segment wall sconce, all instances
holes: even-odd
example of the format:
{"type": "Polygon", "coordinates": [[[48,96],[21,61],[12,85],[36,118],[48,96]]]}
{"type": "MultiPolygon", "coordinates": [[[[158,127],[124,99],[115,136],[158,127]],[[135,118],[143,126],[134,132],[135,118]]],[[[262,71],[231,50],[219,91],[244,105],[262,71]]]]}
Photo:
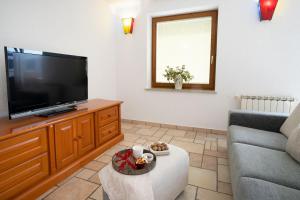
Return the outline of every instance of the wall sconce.
{"type": "Polygon", "coordinates": [[[271,20],[273,16],[278,0],[259,0],[259,5],[260,19],[261,21],[266,20],[271,20]]]}
{"type": "Polygon", "coordinates": [[[134,22],[134,18],[122,18],[122,22],[123,26],[124,34],[132,34],[133,30],[134,22]]]}

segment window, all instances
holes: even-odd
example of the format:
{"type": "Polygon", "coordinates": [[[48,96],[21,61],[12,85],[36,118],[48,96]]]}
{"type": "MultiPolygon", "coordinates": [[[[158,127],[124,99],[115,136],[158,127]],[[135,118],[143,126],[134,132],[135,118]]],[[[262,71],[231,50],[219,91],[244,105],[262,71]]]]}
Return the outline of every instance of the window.
{"type": "Polygon", "coordinates": [[[193,13],[159,17],[152,18],[152,88],[174,88],[173,84],[168,82],[166,78],[163,75],[167,66],[173,67],[185,65],[186,69],[191,73],[194,78],[188,83],[183,84],[183,89],[190,89],[215,90],[215,76],[217,36],[217,26],[218,10],[210,11],[193,13]]]}

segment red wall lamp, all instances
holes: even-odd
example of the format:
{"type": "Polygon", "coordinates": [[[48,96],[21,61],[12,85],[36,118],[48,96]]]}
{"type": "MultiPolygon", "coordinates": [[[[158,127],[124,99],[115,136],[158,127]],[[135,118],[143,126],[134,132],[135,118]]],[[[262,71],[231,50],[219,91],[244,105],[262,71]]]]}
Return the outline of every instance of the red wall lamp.
{"type": "Polygon", "coordinates": [[[266,20],[272,20],[273,15],[276,8],[276,7],[278,0],[259,0],[259,7],[260,19],[261,21],[266,20]]]}

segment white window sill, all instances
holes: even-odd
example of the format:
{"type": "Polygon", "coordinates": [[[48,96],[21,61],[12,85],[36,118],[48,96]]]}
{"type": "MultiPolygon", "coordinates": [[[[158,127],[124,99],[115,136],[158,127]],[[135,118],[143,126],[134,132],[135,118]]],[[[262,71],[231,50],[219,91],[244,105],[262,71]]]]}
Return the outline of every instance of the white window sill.
{"type": "Polygon", "coordinates": [[[186,93],[200,93],[213,94],[217,94],[217,92],[215,91],[208,90],[192,89],[182,89],[180,90],[168,88],[146,88],[143,90],[148,91],[152,91],[156,92],[154,91],[163,92],[169,92],[186,93]]]}

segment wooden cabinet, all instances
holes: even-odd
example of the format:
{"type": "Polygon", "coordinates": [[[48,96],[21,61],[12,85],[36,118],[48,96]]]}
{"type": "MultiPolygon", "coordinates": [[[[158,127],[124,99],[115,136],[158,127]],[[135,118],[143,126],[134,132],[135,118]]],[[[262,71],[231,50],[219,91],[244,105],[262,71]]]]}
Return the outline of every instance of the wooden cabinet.
{"type": "Polygon", "coordinates": [[[98,112],[97,114],[96,133],[96,146],[99,146],[105,143],[119,134],[120,130],[119,110],[119,106],[115,106],[98,112]]]}
{"type": "Polygon", "coordinates": [[[33,199],[37,197],[48,190],[56,184],[69,176],[83,166],[100,155],[109,148],[121,141],[124,137],[121,133],[120,120],[120,101],[111,101],[99,99],[91,100],[84,104],[79,105],[77,111],[62,114],[47,118],[35,117],[13,120],[4,119],[0,118],[0,200],[13,199],[33,199]]]}
{"type": "Polygon", "coordinates": [[[46,129],[40,129],[15,137],[4,140],[0,142],[0,199],[9,199],[13,197],[17,194],[37,183],[41,180],[49,176],[48,144],[47,133],[46,129]]]}
{"type": "Polygon", "coordinates": [[[92,114],[89,114],[70,120],[56,124],[55,127],[56,158],[57,168],[60,169],[66,166],[76,160],[78,156],[81,156],[85,154],[95,148],[94,131],[94,119],[92,114]]]}
{"type": "Polygon", "coordinates": [[[55,142],[56,160],[57,168],[60,169],[65,166],[66,166],[71,163],[76,159],[77,155],[77,141],[75,129],[76,123],[75,124],[73,120],[67,120],[69,121],[62,122],[55,125],[55,133],[54,138],[55,136],[55,142]]]}
{"type": "Polygon", "coordinates": [[[81,156],[85,154],[95,148],[95,142],[94,123],[94,118],[92,114],[88,114],[90,115],[87,115],[77,118],[76,122],[77,126],[78,146],[78,155],[81,156]]]}

